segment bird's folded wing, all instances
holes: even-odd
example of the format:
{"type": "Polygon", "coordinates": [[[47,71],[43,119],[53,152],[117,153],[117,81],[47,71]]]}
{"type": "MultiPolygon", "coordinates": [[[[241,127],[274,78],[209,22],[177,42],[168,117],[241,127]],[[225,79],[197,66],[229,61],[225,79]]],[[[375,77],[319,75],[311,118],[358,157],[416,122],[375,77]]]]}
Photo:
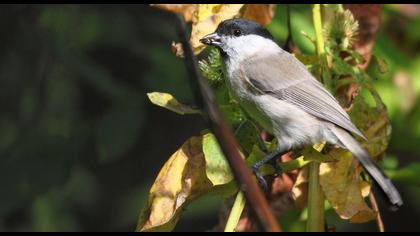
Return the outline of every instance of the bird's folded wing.
{"type": "Polygon", "coordinates": [[[245,60],[241,69],[246,76],[245,80],[251,85],[262,93],[267,94],[295,105],[301,109],[316,117],[333,123],[351,132],[355,133],[364,138],[364,136],[360,131],[351,121],[348,115],[333,96],[324,88],[322,84],[313,77],[303,64],[292,55],[286,52],[274,54],[268,57],[255,56],[245,60]]]}

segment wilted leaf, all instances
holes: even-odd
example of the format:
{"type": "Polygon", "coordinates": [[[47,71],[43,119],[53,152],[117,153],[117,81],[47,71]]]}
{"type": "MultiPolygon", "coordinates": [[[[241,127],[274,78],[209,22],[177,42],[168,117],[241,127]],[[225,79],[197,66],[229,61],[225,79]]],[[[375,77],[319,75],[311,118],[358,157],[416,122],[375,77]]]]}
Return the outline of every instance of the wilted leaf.
{"type": "Polygon", "coordinates": [[[256,21],[263,25],[267,25],[271,22],[274,15],[275,14],[276,4],[247,4],[246,3],[244,12],[243,17],[249,19],[256,21]]]}
{"type": "Polygon", "coordinates": [[[307,161],[327,162],[337,161],[336,160],[337,157],[329,154],[324,154],[315,149],[311,147],[306,147],[303,152],[304,160],[307,161]]]}
{"type": "Polygon", "coordinates": [[[197,5],[199,4],[150,4],[150,6],[173,12],[179,14],[181,13],[187,22],[192,20],[192,17],[197,8],[197,5]]]}
{"type": "Polygon", "coordinates": [[[299,209],[303,209],[305,208],[307,204],[308,190],[308,169],[307,167],[303,167],[299,172],[296,180],[292,189],[292,195],[295,201],[296,205],[299,209]]]}
{"type": "Polygon", "coordinates": [[[339,149],[335,149],[330,152],[330,154],[338,158],[338,162],[325,163],[321,163],[320,168],[320,183],[326,198],[339,216],[343,219],[348,219],[352,222],[366,222],[375,219],[375,212],[368,207],[362,196],[361,186],[365,185],[359,180],[360,169],[355,168],[352,154],[350,152],[339,149]]]}
{"type": "Polygon", "coordinates": [[[137,231],[169,231],[173,229],[179,217],[179,214],[186,203],[197,197],[210,191],[212,185],[206,176],[205,165],[206,165],[202,150],[202,141],[201,137],[193,137],[186,141],[178,151],[173,154],[160,171],[150,191],[147,205],[142,211],[138,222],[137,231]]]}
{"type": "Polygon", "coordinates": [[[199,40],[206,35],[215,31],[219,23],[224,20],[233,18],[240,15],[240,11],[244,4],[198,4],[198,8],[196,12],[193,17],[192,22],[193,22],[190,41],[193,48],[195,54],[199,53],[207,46],[199,42],[199,40]]]}
{"type": "Polygon", "coordinates": [[[187,114],[200,114],[200,110],[192,108],[189,106],[179,103],[171,94],[159,92],[153,92],[147,94],[150,101],[154,104],[160,106],[177,113],[182,115],[187,114]]]}
{"type": "Polygon", "coordinates": [[[206,163],[206,172],[207,178],[211,181],[213,185],[221,185],[226,184],[233,180],[233,176],[231,170],[227,161],[223,154],[217,141],[214,135],[210,133],[208,133],[203,136],[203,151],[206,163]]]}
{"type": "Polygon", "coordinates": [[[182,43],[180,43],[172,42],[171,47],[172,53],[174,53],[177,57],[184,58],[184,51],[182,45],[182,43]]]}
{"type": "Polygon", "coordinates": [[[364,97],[359,95],[354,100],[353,107],[350,113],[352,120],[356,126],[360,128],[365,135],[368,140],[362,142],[364,146],[372,157],[378,157],[384,153],[389,143],[391,131],[391,127],[388,115],[386,108],[380,99],[380,97],[373,94],[373,96],[376,102],[377,103],[375,107],[370,105],[366,102],[364,97]]]}
{"type": "Polygon", "coordinates": [[[142,209],[137,227],[137,231],[171,231],[175,226],[179,218],[183,208],[189,203],[201,195],[211,192],[225,197],[230,196],[237,191],[237,187],[233,180],[233,176],[228,163],[225,159],[213,134],[207,133],[198,137],[192,137],[182,145],[180,149],[173,154],[161,169],[149,193],[149,198],[146,206],[142,209]]]}

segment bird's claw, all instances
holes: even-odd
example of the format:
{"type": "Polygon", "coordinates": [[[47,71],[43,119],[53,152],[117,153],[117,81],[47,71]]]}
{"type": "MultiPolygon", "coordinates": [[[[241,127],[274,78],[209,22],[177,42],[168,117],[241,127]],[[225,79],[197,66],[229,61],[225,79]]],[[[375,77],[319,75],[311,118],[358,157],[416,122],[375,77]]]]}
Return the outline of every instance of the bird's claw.
{"type": "Polygon", "coordinates": [[[283,174],[282,169],[280,165],[276,159],[273,159],[270,163],[273,167],[275,171],[274,176],[276,177],[282,174],[282,172],[283,174]]]}
{"type": "Polygon", "coordinates": [[[264,192],[267,192],[268,190],[268,186],[266,181],[263,176],[259,173],[259,167],[253,166],[253,172],[257,179],[259,184],[262,188],[264,192]]]}

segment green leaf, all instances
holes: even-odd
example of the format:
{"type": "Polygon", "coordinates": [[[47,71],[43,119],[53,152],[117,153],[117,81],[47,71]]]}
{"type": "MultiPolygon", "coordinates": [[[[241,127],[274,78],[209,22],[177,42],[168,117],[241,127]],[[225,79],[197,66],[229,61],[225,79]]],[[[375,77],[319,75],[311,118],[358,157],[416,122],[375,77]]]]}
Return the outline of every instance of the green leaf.
{"type": "Polygon", "coordinates": [[[235,127],[239,125],[246,120],[246,118],[242,110],[237,103],[230,103],[228,104],[219,106],[222,113],[227,122],[231,127],[235,127]]]}
{"type": "Polygon", "coordinates": [[[353,67],[345,61],[339,57],[334,57],[333,70],[334,70],[336,74],[341,75],[349,75],[353,74],[353,67]]]}
{"type": "Polygon", "coordinates": [[[177,113],[182,115],[187,114],[201,114],[200,110],[192,108],[192,107],[182,104],[175,99],[171,94],[159,92],[153,92],[151,93],[147,93],[147,95],[150,101],[154,104],[160,106],[177,113]]]}
{"type": "Polygon", "coordinates": [[[204,194],[211,193],[224,197],[228,197],[237,192],[237,187],[233,179],[229,166],[222,153],[215,137],[212,133],[207,133],[201,136],[195,136],[186,141],[169,159],[161,169],[150,190],[147,204],[141,211],[136,231],[171,231],[176,225],[185,206],[204,194]]]}
{"type": "Polygon", "coordinates": [[[246,156],[250,154],[255,143],[259,142],[258,141],[259,130],[258,129],[252,121],[248,120],[242,122],[235,131],[235,135],[242,150],[246,156]]]}
{"type": "Polygon", "coordinates": [[[206,172],[207,178],[211,181],[213,185],[222,185],[228,183],[233,180],[233,176],[229,164],[224,156],[216,139],[214,135],[210,133],[203,135],[203,151],[206,162],[206,172]]]}

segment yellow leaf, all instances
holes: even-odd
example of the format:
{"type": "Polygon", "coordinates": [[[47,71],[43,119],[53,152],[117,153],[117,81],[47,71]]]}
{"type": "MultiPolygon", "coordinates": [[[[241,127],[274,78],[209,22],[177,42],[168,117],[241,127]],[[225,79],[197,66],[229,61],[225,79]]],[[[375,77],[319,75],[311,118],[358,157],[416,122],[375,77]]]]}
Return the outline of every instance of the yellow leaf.
{"type": "Polygon", "coordinates": [[[245,10],[243,16],[245,18],[250,19],[256,21],[265,26],[271,22],[274,15],[275,14],[276,4],[246,4],[245,10]]]}
{"type": "Polygon", "coordinates": [[[202,141],[201,137],[193,137],[186,141],[178,151],[173,154],[160,171],[150,191],[148,202],[145,208],[143,208],[137,227],[137,231],[169,231],[173,229],[177,221],[182,208],[186,203],[197,197],[210,191],[212,185],[206,176],[205,169],[205,162],[202,151],[202,141]]]}
{"type": "Polygon", "coordinates": [[[308,170],[307,165],[300,170],[296,180],[292,189],[292,196],[295,201],[296,206],[300,209],[304,209],[305,208],[307,204],[308,188],[308,170]]]}
{"type": "Polygon", "coordinates": [[[200,53],[206,46],[198,41],[206,35],[214,32],[217,28],[218,24],[224,20],[229,19],[240,16],[240,11],[244,4],[198,4],[198,8],[194,15],[192,19],[192,29],[190,41],[195,54],[200,53]]]}
{"type": "Polygon", "coordinates": [[[326,198],[339,216],[343,219],[348,219],[352,222],[365,222],[375,219],[375,212],[369,208],[365,202],[362,195],[361,185],[359,177],[360,172],[360,168],[356,168],[354,159],[351,153],[347,151],[339,149],[333,149],[329,154],[336,157],[339,161],[328,163],[321,163],[320,168],[320,183],[326,198]]]}
{"type": "Polygon", "coordinates": [[[190,21],[191,21],[193,15],[197,8],[197,4],[150,4],[150,6],[155,7],[160,9],[165,10],[179,14],[182,13],[184,17],[185,21],[189,22],[190,21]]]}
{"type": "Polygon", "coordinates": [[[196,109],[194,109],[177,101],[171,94],[159,92],[151,92],[153,93],[148,93],[147,95],[150,101],[154,104],[160,106],[177,113],[182,115],[187,114],[200,114],[200,110],[196,109]]]}

